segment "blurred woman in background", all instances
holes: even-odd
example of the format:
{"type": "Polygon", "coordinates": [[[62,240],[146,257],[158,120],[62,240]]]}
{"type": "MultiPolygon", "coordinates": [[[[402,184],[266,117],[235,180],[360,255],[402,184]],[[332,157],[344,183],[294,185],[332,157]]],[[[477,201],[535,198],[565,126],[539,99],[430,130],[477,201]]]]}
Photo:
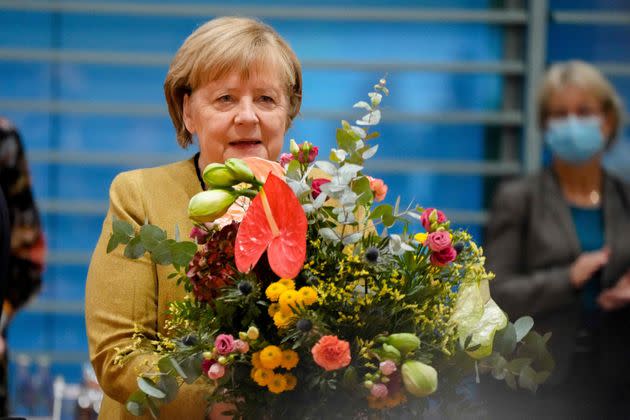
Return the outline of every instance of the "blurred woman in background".
{"type": "MultiPolygon", "coordinates": [[[[536,399],[526,400],[521,413],[530,418],[534,415],[549,418],[617,418],[621,404],[628,404],[630,396],[630,372],[627,360],[630,342],[630,193],[630,187],[602,169],[602,154],[617,138],[621,125],[622,107],[617,93],[597,69],[579,60],[553,65],[547,73],[539,90],[539,123],[553,158],[550,166],[537,174],[501,185],[495,197],[490,215],[485,249],[489,268],[497,275],[491,285],[493,296],[512,318],[527,314],[533,315],[539,332],[552,331],[550,347],[556,361],[556,368],[550,385],[544,388],[536,399]]],[[[520,413],[512,406],[510,412],[520,413]]]]}

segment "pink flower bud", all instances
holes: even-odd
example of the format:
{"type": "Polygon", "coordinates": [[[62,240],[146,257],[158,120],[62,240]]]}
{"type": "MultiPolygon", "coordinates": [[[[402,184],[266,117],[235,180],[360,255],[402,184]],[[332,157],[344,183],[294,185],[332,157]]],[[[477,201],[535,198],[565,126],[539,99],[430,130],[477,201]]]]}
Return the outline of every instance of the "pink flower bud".
{"type": "Polygon", "coordinates": [[[378,399],[381,399],[387,397],[388,393],[388,389],[386,385],[381,383],[377,383],[372,386],[371,391],[370,391],[372,396],[378,399]]]}
{"type": "Polygon", "coordinates": [[[249,350],[249,344],[246,342],[239,339],[234,342],[234,348],[237,352],[242,353],[247,353],[249,350]]]}
{"type": "Polygon", "coordinates": [[[389,360],[384,360],[386,361],[381,362],[379,366],[380,371],[386,376],[388,376],[395,372],[397,369],[396,365],[393,361],[389,360]]]}
{"type": "Polygon", "coordinates": [[[222,378],[225,374],[225,366],[219,363],[214,363],[209,369],[207,374],[209,378],[214,380],[222,378]]]}

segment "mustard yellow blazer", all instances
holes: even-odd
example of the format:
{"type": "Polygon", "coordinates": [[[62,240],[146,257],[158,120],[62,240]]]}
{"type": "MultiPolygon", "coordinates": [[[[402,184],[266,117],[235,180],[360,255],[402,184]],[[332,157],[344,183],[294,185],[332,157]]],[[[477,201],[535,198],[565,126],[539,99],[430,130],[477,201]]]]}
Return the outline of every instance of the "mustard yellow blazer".
{"type": "MultiPolygon", "coordinates": [[[[111,184],[109,210],[104,222],[101,234],[91,259],[86,286],[86,321],[90,358],[100,384],[105,394],[100,413],[100,420],[137,419],[127,412],[124,405],[127,399],[137,388],[136,375],[147,370],[147,362],[151,362],[151,356],[139,356],[122,366],[114,366],[113,361],[116,354],[115,348],[128,345],[136,325],[150,337],[164,332],[165,315],[169,302],[182,299],[185,295],[183,285],[176,286],[175,281],[166,277],[173,271],[171,266],[156,266],[146,256],[138,260],[130,260],[124,257],[122,245],[108,255],[106,248],[112,229],[112,217],[128,221],[138,228],[146,221],[164,228],[170,237],[174,237],[175,227],[178,226],[183,240],[187,236],[193,226],[187,215],[187,206],[190,198],[201,190],[193,158],[160,167],[130,171],[119,174],[111,184]]],[[[161,409],[161,419],[201,419],[205,417],[206,403],[203,396],[203,385],[183,385],[177,399],[161,409]]]]}

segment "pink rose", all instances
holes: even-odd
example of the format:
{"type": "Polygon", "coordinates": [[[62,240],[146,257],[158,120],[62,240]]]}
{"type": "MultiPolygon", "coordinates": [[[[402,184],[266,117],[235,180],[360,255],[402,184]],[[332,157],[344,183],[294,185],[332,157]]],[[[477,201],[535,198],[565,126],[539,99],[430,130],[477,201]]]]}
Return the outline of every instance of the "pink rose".
{"type": "Polygon", "coordinates": [[[214,380],[222,378],[225,374],[225,368],[222,364],[218,363],[214,363],[209,369],[207,375],[209,378],[214,380]]]}
{"type": "Polygon", "coordinates": [[[430,216],[433,210],[437,211],[436,212],[437,218],[437,223],[440,224],[444,223],[448,220],[445,215],[442,211],[431,208],[427,208],[422,214],[420,218],[421,222],[423,226],[427,232],[432,232],[431,227],[430,216]]]}
{"type": "Polygon", "coordinates": [[[377,383],[372,386],[371,391],[371,395],[377,399],[381,399],[387,397],[388,393],[388,389],[386,385],[381,383],[377,383]]]}
{"type": "Polygon", "coordinates": [[[249,350],[249,344],[243,340],[237,339],[234,343],[234,347],[237,352],[242,353],[247,353],[249,350]]]}
{"type": "Polygon", "coordinates": [[[280,165],[284,168],[294,159],[294,156],[292,154],[288,153],[282,153],[279,160],[280,165]]]}
{"type": "Polygon", "coordinates": [[[430,257],[430,260],[433,265],[440,266],[444,266],[451,262],[455,260],[457,256],[456,250],[451,246],[441,251],[437,252],[433,252],[430,257]]]}
{"type": "Polygon", "coordinates": [[[330,181],[329,179],[321,178],[317,178],[312,181],[311,187],[312,189],[312,195],[313,199],[316,199],[321,193],[321,185],[331,182],[330,181]]]}
{"type": "Polygon", "coordinates": [[[215,342],[215,348],[218,354],[222,355],[226,355],[234,351],[234,339],[231,335],[225,334],[221,334],[216,337],[215,342]]]}
{"type": "Polygon", "coordinates": [[[388,187],[382,179],[374,178],[370,176],[367,176],[368,180],[369,180],[370,188],[373,192],[375,201],[378,202],[383,201],[388,191],[388,187]]]}
{"type": "Polygon", "coordinates": [[[319,341],[315,344],[311,350],[315,363],[327,371],[336,370],[347,366],[351,363],[350,346],[346,340],[341,340],[336,336],[326,335],[328,336],[322,336],[319,341]]]}
{"type": "Polygon", "coordinates": [[[425,244],[429,247],[432,252],[438,252],[442,251],[451,246],[451,238],[449,233],[445,231],[439,231],[433,232],[428,234],[425,244]]]}
{"type": "Polygon", "coordinates": [[[386,376],[388,376],[394,373],[397,369],[396,364],[391,360],[387,360],[380,362],[379,367],[380,371],[386,376]]]}

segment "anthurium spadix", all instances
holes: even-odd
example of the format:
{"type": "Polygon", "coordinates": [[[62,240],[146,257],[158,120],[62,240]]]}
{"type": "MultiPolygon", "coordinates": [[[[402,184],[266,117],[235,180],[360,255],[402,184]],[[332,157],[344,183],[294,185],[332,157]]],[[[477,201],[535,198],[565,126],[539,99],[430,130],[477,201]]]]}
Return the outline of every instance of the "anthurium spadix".
{"type": "Polygon", "coordinates": [[[237,234],[235,246],[235,261],[238,270],[245,273],[250,271],[256,264],[266,250],[270,267],[275,274],[282,278],[295,278],[302,269],[306,255],[307,219],[300,203],[290,187],[280,178],[270,173],[259,193],[253,200],[242,221],[237,234]]]}

